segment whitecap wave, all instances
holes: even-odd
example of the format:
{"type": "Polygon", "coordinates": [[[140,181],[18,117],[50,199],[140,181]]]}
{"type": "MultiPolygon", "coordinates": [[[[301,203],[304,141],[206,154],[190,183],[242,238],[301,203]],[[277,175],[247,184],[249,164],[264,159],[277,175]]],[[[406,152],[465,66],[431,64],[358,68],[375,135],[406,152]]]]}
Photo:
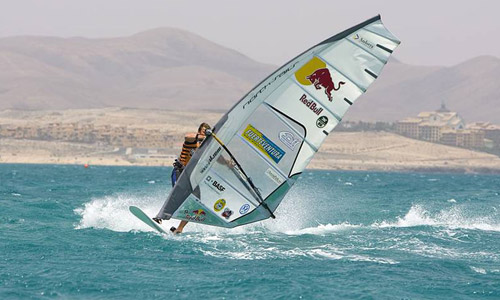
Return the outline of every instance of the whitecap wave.
{"type": "Polygon", "coordinates": [[[483,268],[471,266],[469,267],[475,272],[481,274],[487,274],[487,271],[483,268]]]}
{"type": "Polygon", "coordinates": [[[372,256],[353,253],[349,253],[354,249],[344,249],[338,248],[330,244],[324,245],[318,245],[310,247],[302,247],[288,248],[283,245],[272,245],[267,244],[263,241],[258,242],[253,240],[249,241],[234,240],[236,246],[221,251],[223,247],[217,243],[215,244],[204,245],[204,247],[197,248],[203,255],[212,257],[239,260],[253,260],[276,259],[287,259],[300,257],[304,257],[321,260],[343,260],[357,262],[366,262],[384,264],[398,264],[399,262],[389,258],[372,256]]]}
{"type": "MultiPolygon", "coordinates": [[[[150,216],[155,216],[165,201],[165,191],[160,191],[155,194],[143,196],[140,196],[128,193],[119,193],[107,196],[92,199],[81,207],[75,209],[74,212],[81,217],[80,222],[76,225],[76,229],[92,228],[101,229],[107,229],[118,232],[139,231],[155,231],[139,220],[129,212],[129,206],[136,206],[141,208],[144,212],[150,216]]],[[[307,211],[308,205],[301,202],[301,198],[291,197],[287,202],[280,206],[277,215],[283,216],[274,220],[270,219],[252,224],[231,229],[209,226],[201,224],[191,223],[184,229],[185,233],[205,233],[213,235],[233,235],[259,233],[264,232],[277,233],[281,233],[294,230],[301,227],[310,222],[307,211]]],[[[170,219],[172,220],[164,220],[162,227],[167,231],[172,226],[178,226],[179,220],[170,219]]]]}
{"type": "Polygon", "coordinates": [[[472,216],[469,214],[464,206],[454,206],[449,209],[442,210],[436,213],[432,213],[419,205],[413,205],[404,217],[398,217],[396,221],[385,221],[372,224],[372,227],[380,228],[397,227],[433,226],[444,227],[454,229],[466,229],[490,231],[500,231],[500,221],[497,214],[493,214],[482,216],[472,216]]]}
{"type": "MultiPolygon", "coordinates": [[[[100,198],[96,198],[84,204],[83,207],[76,208],[74,212],[82,217],[80,221],[76,226],[76,229],[92,228],[103,229],[107,229],[119,232],[138,231],[155,231],[139,220],[129,212],[129,206],[136,206],[141,207],[145,213],[151,216],[155,215],[162,204],[163,200],[162,194],[147,196],[139,196],[128,194],[117,194],[100,198]]],[[[167,229],[175,222],[165,222],[162,226],[167,229]]]]}
{"type": "Polygon", "coordinates": [[[362,226],[360,225],[355,225],[347,223],[342,223],[340,224],[324,224],[326,225],[320,224],[315,227],[309,227],[301,229],[284,231],[286,232],[283,233],[290,235],[301,235],[305,234],[318,235],[322,235],[333,232],[338,231],[346,230],[354,228],[359,228],[362,226]]]}

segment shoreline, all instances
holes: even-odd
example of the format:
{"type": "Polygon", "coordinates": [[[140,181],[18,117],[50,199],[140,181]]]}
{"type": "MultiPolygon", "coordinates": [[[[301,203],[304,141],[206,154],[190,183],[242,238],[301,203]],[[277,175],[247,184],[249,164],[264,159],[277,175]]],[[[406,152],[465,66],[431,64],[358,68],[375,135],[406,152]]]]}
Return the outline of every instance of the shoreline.
{"type": "MultiPolygon", "coordinates": [[[[393,173],[405,173],[450,174],[468,174],[472,175],[476,174],[481,175],[500,175],[500,169],[496,168],[474,167],[449,167],[445,168],[441,167],[423,167],[407,166],[409,167],[389,168],[342,168],[338,167],[332,168],[308,167],[303,171],[333,171],[356,172],[370,172],[393,173]]],[[[171,167],[170,164],[159,164],[143,163],[145,164],[135,163],[123,164],[117,163],[111,164],[101,163],[88,164],[88,168],[97,167],[149,167],[153,168],[166,167],[171,167]]],[[[0,165],[45,165],[68,166],[79,166],[84,168],[85,163],[72,163],[37,162],[0,161],[0,165]]]]}
{"type": "MultiPolygon", "coordinates": [[[[210,112],[190,112],[125,109],[114,109],[76,110],[57,111],[49,114],[45,112],[0,112],[0,125],[17,126],[20,136],[0,138],[0,164],[42,164],[106,166],[137,166],[170,167],[180,151],[185,133],[194,131],[201,122],[215,123],[220,117],[220,113],[210,112]],[[72,134],[78,133],[72,127],[64,130],[67,134],[59,138],[52,137],[43,139],[24,138],[22,128],[32,129],[32,124],[39,126],[48,126],[55,123],[59,124],[94,124],[95,128],[109,129],[111,125],[126,129],[133,128],[138,140],[120,143],[112,139],[106,142],[91,140],[83,142],[79,139],[70,139],[72,134]],[[148,141],[148,130],[165,130],[164,138],[168,143],[153,142],[142,144],[136,144],[140,140],[148,141]]],[[[383,172],[408,172],[482,174],[500,174],[500,157],[486,152],[443,145],[409,138],[385,131],[333,131],[328,136],[306,169],[383,172]]],[[[115,138],[122,138],[129,136],[122,132],[115,138]]]]}

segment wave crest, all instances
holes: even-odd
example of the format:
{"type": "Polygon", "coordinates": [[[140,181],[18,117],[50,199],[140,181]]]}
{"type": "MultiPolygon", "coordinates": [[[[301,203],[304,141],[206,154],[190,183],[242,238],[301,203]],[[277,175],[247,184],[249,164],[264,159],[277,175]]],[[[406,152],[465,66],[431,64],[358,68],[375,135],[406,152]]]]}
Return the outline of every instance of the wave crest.
{"type": "Polygon", "coordinates": [[[419,205],[413,205],[404,217],[398,217],[396,221],[394,222],[383,221],[379,223],[374,223],[372,227],[382,228],[397,227],[433,226],[438,226],[453,229],[467,229],[491,231],[500,231],[500,223],[497,216],[493,214],[486,216],[470,216],[463,206],[454,206],[449,209],[439,211],[438,213],[432,213],[419,205]]]}

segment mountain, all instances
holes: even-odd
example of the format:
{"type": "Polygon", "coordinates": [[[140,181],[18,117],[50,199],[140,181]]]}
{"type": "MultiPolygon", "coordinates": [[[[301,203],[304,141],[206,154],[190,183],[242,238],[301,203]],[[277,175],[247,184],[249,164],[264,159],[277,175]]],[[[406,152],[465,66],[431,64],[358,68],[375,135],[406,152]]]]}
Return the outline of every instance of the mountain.
{"type": "Polygon", "coordinates": [[[500,59],[490,56],[480,56],[451,67],[425,67],[408,65],[394,61],[389,62],[379,78],[348,114],[347,118],[361,120],[395,120],[414,115],[421,111],[436,110],[443,101],[450,110],[458,112],[467,122],[476,121],[489,121],[500,123],[500,108],[497,104],[500,99],[500,80],[498,76],[500,72],[500,59]]]}
{"type": "MultiPolygon", "coordinates": [[[[121,107],[153,108],[177,110],[225,110],[229,108],[261,80],[275,70],[276,66],[259,63],[236,51],[223,47],[194,34],[179,29],[159,28],[127,37],[101,39],[38,37],[21,36],[0,39],[0,109],[51,109],[121,107]]],[[[490,56],[480,56],[451,67],[409,65],[392,58],[380,77],[367,92],[346,115],[347,120],[392,121],[416,114],[421,111],[437,109],[443,100],[449,109],[456,111],[468,121],[489,121],[500,123],[500,108],[496,103],[500,98],[500,80],[497,76],[500,72],[500,59],[490,56]]]]}
{"type": "Polygon", "coordinates": [[[191,33],[176,29],[162,28],[146,31],[129,37],[104,39],[37,37],[13,37],[0,39],[0,108],[39,109],[89,108],[114,106],[177,109],[225,109],[241,98],[253,85],[274,70],[274,66],[259,63],[235,51],[218,45],[191,33]]]}

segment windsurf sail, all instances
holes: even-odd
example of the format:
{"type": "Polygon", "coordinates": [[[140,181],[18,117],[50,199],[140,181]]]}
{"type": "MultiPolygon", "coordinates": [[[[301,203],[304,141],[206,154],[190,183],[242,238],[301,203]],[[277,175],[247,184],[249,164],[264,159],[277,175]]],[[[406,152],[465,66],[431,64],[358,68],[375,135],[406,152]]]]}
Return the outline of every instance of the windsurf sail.
{"type": "Polygon", "coordinates": [[[173,218],[210,225],[230,228],[270,218],[300,174],[306,167],[325,139],[340,121],[351,105],[361,96],[380,74],[381,70],[400,41],[385,28],[379,15],[328,39],[311,48],[290,61],[261,82],[229,110],[213,128],[215,136],[209,136],[193,156],[178,180],[158,214],[157,218],[168,219],[173,218]]]}

